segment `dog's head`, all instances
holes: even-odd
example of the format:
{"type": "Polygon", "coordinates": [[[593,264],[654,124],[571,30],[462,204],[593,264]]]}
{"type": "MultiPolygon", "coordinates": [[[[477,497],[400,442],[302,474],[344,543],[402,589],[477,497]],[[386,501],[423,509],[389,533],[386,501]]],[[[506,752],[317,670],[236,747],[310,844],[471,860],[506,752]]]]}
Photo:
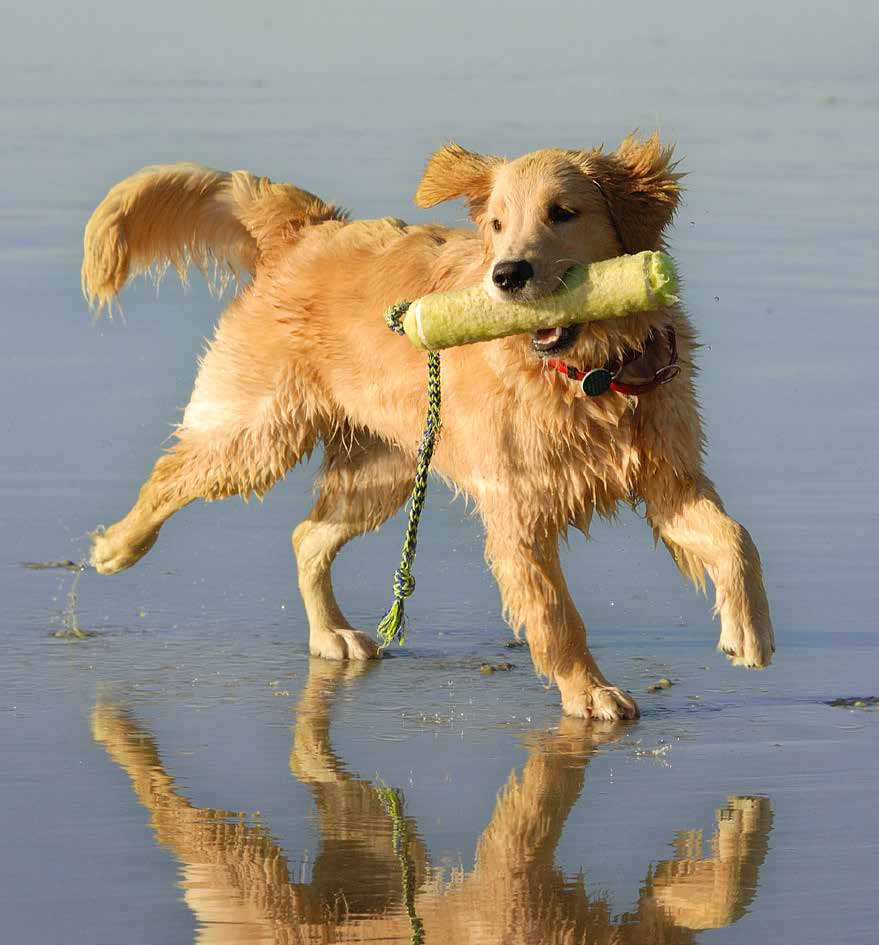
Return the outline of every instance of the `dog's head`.
{"type": "MultiPolygon", "coordinates": [[[[614,152],[551,149],[534,152],[509,162],[497,156],[474,154],[451,142],[432,155],[414,200],[419,207],[431,207],[446,200],[463,197],[485,241],[488,263],[483,287],[496,301],[532,301],[555,290],[573,264],[587,264],[627,253],[661,248],[663,232],[674,214],[680,195],[679,175],[671,161],[672,149],[662,147],[656,134],[644,141],[629,135],[614,152]]],[[[565,328],[540,332],[532,339],[533,348],[541,354],[559,351],[572,345],[577,330],[565,328]]]]}

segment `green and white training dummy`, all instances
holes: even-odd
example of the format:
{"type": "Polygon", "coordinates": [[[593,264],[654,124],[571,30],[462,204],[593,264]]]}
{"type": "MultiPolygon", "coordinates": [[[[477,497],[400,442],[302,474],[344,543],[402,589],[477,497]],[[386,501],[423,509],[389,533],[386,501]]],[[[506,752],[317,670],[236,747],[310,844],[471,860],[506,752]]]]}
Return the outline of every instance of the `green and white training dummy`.
{"type": "Polygon", "coordinates": [[[411,303],[402,319],[401,326],[407,337],[417,348],[433,351],[518,334],[533,333],[539,330],[618,317],[659,308],[677,302],[678,278],[673,260],[664,253],[646,251],[633,255],[625,255],[584,266],[575,266],[565,275],[563,286],[551,294],[533,302],[497,302],[491,299],[481,287],[427,295],[411,303]]]}

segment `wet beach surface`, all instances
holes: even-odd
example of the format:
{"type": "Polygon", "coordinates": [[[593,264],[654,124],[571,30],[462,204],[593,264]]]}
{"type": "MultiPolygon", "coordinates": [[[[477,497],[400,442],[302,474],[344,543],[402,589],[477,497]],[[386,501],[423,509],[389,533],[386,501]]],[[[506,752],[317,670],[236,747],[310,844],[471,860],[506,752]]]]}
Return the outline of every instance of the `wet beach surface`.
{"type": "MultiPolygon", "coordinates": [[[[0,275],[6,311],[0,357],[0,592],[2,596],[0,942],[11,945],[278,942],[530,942],[867,943],[877,939],[879,708],[826,703],[879,695],[876,472],[879,463],[875,238],[879,78],[855,18],[781,25],[758,19],[748,27],[699,19],[633,38],[626,67],[596,45],[587,60],[565,51],[554,70],[523,67],[514,43],[480,61],[467,38],[454,71],[437,52],[421,59],[394,34],[380,62],[348,58],[358,39],[350,27],[328,63],[301,49],[299,72],[275,56],[259,67],[243,53],[228,64],[154,59],[100,75],[20,67],[2,92],[0,275]],[[377,666],[344,668],[309,659],[289,534],[308,511],[318,454],[260,502],[193,505],[168,522],[155,549],[133,570],[109,579],[68,569],[86,555],[88,531],[125,513],[187,399],[199,353],[221,307],[202,285],[136,283],[124,296],[125,321],[91,323],[79,290],[79,248],[84,221],[111,184],[145,164],[186,159],[288,179],[364,215],[462,221],[460,206],[417,212],[409,204],[427,154],[449,136],[468,147],[514,154],[545,145],[613,144],[637,124],[676,141],[690,178],[670,245],[685,275],[684,297],[702,337],[700,390],[709,438],[709,469],[730,512],[750,528],[763,558],[779,646],[775,664],[759,674],[731,668],[714,649],[719,628],[636,514],[626,513],[565,550],[566,573],[605,675],[636,694],[644,717],[615,729],[566,721],[500,620],[498,595],[483,563],[479,525],[434,482],[422,527],[408,644],[377,666]],[[510,671],[481,673],[481,664],[512,663],[510,671]],[[75,624],[85,639],[53,635],[75,624]]],[[[404,522],[400,517],[343,551],[334,569],[338,597],[354,625],[371,630],[388,603],[404,522]]],[[[540,26],[529,41],[551,51],[552,35],[540,26]]]]}

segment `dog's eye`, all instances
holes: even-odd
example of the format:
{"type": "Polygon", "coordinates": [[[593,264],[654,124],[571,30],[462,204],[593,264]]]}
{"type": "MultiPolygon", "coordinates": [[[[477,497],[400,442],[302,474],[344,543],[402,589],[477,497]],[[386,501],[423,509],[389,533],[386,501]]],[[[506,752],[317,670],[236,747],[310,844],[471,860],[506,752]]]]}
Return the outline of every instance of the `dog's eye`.
{"type": "Polygon", "coordinates": [[[497,219],[493,219],[491,224],[494,231],[496,232],[500,232],[502,228],[501,222],[497,219]]]}
{"type": "Polygon", "coordinates": [[[578,216],[578,211],[555,203],[549,206],[548,211],[548,217],[551,223],[562,223],[573,219],[578,216]]]}

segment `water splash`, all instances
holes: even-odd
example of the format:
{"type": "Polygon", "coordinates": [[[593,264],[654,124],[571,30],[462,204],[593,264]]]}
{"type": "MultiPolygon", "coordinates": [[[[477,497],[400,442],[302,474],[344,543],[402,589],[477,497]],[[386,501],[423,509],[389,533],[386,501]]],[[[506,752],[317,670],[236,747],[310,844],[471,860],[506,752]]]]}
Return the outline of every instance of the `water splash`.
{"type": "MultiPolygon", "coordinates": [[[[80,580],[88,565],[84,560],[75,565],[75,572],[70,585],[67,595],[65,608],[62,615],[62,627],[51,634],[56,638],[70,640],[81,640],[97,635],[96,631],[83,629],[79,625],[76,609],[77,605],[77,589],[80,580]]],[[[60,566],[67,567],[67,563],[60,566]]],[[[74,568],[67,568],[74,571],[74,568]]]]}

